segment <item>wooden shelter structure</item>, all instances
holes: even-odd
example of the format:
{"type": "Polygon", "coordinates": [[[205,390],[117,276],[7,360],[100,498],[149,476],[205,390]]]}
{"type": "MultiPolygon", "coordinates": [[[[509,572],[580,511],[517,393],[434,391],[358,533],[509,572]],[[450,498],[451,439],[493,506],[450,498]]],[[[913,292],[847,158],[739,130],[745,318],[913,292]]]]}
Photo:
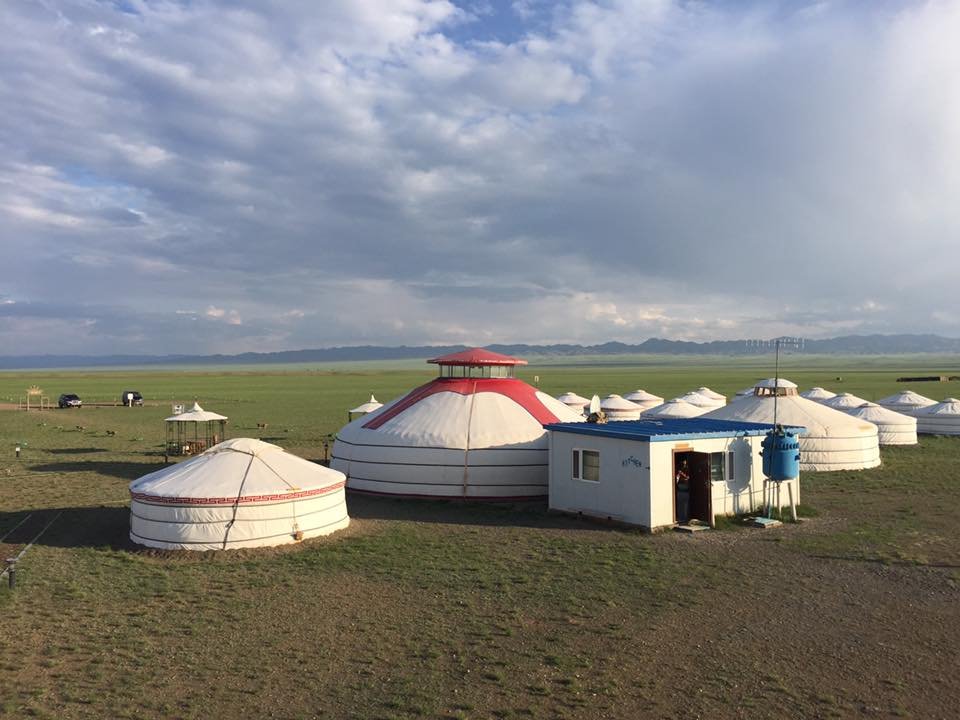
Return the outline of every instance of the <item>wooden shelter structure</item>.
{"type": "Polygon", "coordinates": [[[192,455],[199,454],[225,440],[227,417],[204,410],[196,401],[190,410],[166,418],[166,456],[192,455]]]}

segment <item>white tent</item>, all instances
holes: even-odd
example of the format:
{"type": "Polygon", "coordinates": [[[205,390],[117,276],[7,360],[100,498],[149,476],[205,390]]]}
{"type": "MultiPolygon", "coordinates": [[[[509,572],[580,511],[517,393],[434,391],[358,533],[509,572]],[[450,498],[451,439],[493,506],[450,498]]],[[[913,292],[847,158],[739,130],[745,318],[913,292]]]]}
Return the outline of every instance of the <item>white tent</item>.
{"type": "Polygon", "coordinates": [[[644,410],[654,407],[663,403],[664,399],[643,389],[639,389],[622,396],[627,400],[639,406],[644,410]]]}
{"type": "Polygon", "coordinates": [[[675,418],[687,418],[700,416],[707,412],[708,408],[696,406],[680,398],[674,398],[658,406],[648,409],[642,413],[642,419],[647,420],[653,420],[675,418]]]}
{"type": "Polygon", "coordinates": [[[943,402],[932,405],[915,412],[918,424],[918,432],[922,434],[943,435],[960,435],[960,400],[953,398],[946,398],[943,402]]]}
{"type": "Polygon", "coordinates": [[[693,391],[712,400],[719,406],[721,407],[727,404],[727,397],[707,387],[702,386],[693,391]]]}
{"type": "Polygon", "coordinates": [[[863,469],[878,466],[880,461],[877,427],[871,423],[853,418],[844,413],[799,396],[796,385],[782,378],[776,384],[772,378],[757,383],[754,396],[710,412],[702,417],[765,423],[774,423],[774,407],[776,403],[776,423],[802,426],[807,429],[799,438],[801,453],[800,470],[812,471],[863,469]]]}
{"type": "Polygon", "coordinates": [[[331,466],[347,475],[349,489],[392,495],[500,499],[544,496],[547,492],[547,435],[543,424],[583,421],[583,416],[558,400],[513,377],[515,367],[525,361],[481,349],[474,349],[431,360],[441,367],[439,377],[369,414],[353,421],[339,431],[333,449],[331,466]]]}
{"type": "Polygon", "coordinates": [[[921,395],[911,390],[905,390],[879,400],[878,404],[886,408],[903,414],[914,415],[923,408],[936,405],[936,401],[921,395]]]}
{"type": "Polygon", "coordinates": [[[285,452],[282,448],[258,440],[239,438],[221,443],[193,458],[146,475],[131,483],[131,539],[136,543],[162,549],[213,550],[233,548],[282,545],[330,533],[349,525],[344,493],[345,479],[343,474],[285,452]]]}
{"type": "Polygon", "coordinates": [[[702,408],[706,411],[722,407],[725,403],[725,398],[722,402],[702,394],[697,391],[690,391],[683,395],[679,396],[679,399],[696,406],[702,408]]]}
{"type": "Polygon", "coordinates": [[[601,409],[609,420],[613,421],[630,420],[639,420],[642,408],[638,405],[625,399],[617,394],[610,394],[601,401],[601,409]]]}
{"type": "Polygon", "coordinates": [[[581,396],[571,391],[569,391],[557,397],[557,400],[573,410],[582,414],[590,403],[590,399],[581,396]]]}
{"type": "Polygon", "coordinates": [[[823,405],[838,410],[849,413],[867,403],[868,401],[862,398],[856,396],[851,393],[845,392],[821,401],[823,405]]]}
{"type": "Polygon", "coordinates": [[[375,396],[372,393],[369,401],[349,411],[349,415],[358,414],[366,414],[380,408],[383,404],[376,400],[375,396]]]}
{"type": "Polygon", "coordinates": [[[837,394],[818,386],[816,386],[801,394],[802,397],[819,402],[831,399],[837,394]]]}
{"type": "Polygon", "coordinates": [[[917,418],[892,411],[874,403],[866,402],[859,407],[846,412],[853,417],[873,423],[878,429],[878,437],[880,445],[911,445],[917,443],[917,418]]]}

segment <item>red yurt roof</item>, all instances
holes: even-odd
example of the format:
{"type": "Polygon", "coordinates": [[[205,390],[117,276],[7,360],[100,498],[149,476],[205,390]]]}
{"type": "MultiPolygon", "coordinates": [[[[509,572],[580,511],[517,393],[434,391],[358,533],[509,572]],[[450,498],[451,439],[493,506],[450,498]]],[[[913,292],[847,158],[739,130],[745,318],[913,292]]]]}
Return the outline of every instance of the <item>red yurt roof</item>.
{"type": "Polygon", "coordinates": [[[472,348],[463,351],[428,360],[428,363],[443,365],[468,366],[507,366],[526,365],[528,361],[494,352],[481,348],[472,348]]]}

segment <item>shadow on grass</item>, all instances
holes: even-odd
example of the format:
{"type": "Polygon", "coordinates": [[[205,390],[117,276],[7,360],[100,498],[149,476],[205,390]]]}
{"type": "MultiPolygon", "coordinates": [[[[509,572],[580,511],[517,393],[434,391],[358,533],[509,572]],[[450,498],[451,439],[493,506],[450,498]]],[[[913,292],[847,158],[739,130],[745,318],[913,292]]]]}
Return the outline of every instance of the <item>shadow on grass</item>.
{"type": "Polygon", "coordinates": [[[78,454],[100,453],[109,451],[105,448],[95,447],[84,447],[82,448],[58,448],[45,450],[47,452],[54,455],[69,455],[78,454]]]}
{"type": "Polygon", "coordinates": [[[163,463],[153,463],[110,461],[75,461],[73,462],[60,462],[31,465],[29,469],[35,472],[70,473],[95,473],[119,478],[132,480],[164,467],[163,463]]]}
{"type": "MultiPolygon", "coordinates": [[[[5,549],[18,548],[32,541],[52,521],[52,525],[35,541],[37,546],[69,548],[107,548],[117,550],[134,550],[138,548],[129,540],[129,506],[101,506],[100,507],[52,508],[14,512],[0,512],[0,528],[8,529],[17,526],[5,539],[5,549]]],[[[5,530],[0,536],[7,535],[5,530]]]]}
{"type": "Polygon", "coordinates": [[[347,497],[348,511],[352,518],[363,519],[398,520],[440,524],[575,529],[634,531],[630,528],[622,525],[606,523],[601,520],[557,513],[548,511],[546,500],[537,500],[509,502],[449,500],[437,500],[417,498],[393,498],[348,491],[347,497]]]}

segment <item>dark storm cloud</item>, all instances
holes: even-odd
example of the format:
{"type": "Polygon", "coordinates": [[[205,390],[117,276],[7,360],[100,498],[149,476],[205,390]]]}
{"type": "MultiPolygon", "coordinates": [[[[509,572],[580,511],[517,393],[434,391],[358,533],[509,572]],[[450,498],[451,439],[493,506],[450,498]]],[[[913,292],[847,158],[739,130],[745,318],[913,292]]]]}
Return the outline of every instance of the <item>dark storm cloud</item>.
{"type": "Polygon", "coordinates": [[[108,352],[105,341],[143,352],[265,350],[346,343],[639,340],[652,334],[697,338],[917,330],[957,333],[952,273],[958,262],[960,117],[957,4],[707,4],[674,2],[458,3],[400,0],[390,3],[135,3],[125,10],[104,3],[8,4],[0,8],[0,107],[0,237],[5,259],[0,296],[6,303],[4,345],[27,342],[45,351],[53,325],[74,323],[64,351],[108,352]]]}

